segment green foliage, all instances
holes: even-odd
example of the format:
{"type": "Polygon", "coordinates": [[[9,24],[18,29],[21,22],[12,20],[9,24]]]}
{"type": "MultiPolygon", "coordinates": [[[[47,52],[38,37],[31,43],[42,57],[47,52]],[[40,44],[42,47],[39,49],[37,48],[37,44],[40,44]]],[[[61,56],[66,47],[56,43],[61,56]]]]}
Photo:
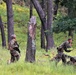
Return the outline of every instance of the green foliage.
{"type": "Polygon", "coordinates": [[[76,4],[76,0],[61,0],[60,3],[62,6],[69,7],[74,7],[76,4]]]}
{"type": "Polygon", "coordinates": [[[61,5],[66,7],[68,11],[68,16],[72,18],[75,18],[76,16],[76,0],[61,0],[60,3],[61,5]]]}
{"type": "Polygon", "coordinates": [[[29,9],[26,8],[28,7],[22,7],[18,5],[13,5],[14,15],[14,21],[17,25],[18,23],[18,26],[26,26],[29,19],[29,9]],[[26,17],[27,17],[27,18],[26,19],[26,17]]]}
{"type": "Polygon", "coordinates": [[[76,18],[63,17],[59,19],[54,21],[54,26],[53,29],[55,33],[56,31],[56,33],[69,31],[69,29],[72,30],[76,30],[76,18]]]}

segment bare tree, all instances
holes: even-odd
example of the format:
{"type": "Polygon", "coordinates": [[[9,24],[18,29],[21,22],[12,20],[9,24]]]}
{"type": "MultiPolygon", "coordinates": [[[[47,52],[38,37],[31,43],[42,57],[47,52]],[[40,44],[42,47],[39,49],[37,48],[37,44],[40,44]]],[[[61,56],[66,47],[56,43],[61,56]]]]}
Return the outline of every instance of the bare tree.
{"type": "Polygon", "coordinates": [[[28,34],[27,45],[26,56],[25,60],[29,62],[34,62],[35,60],[35,55],[36,49],[35,40],[36,28],[36,17],[34,16],[33,15],[30,19],[30,21],[28,27],[28,34]]]}
{"type": "Polygon", "coordinates": [[[55,17],[57,14],[59,3],[61,1],[57,0],[54,0],[54,13],[55,17]]]}
{"type": "MultiPolygon", "coordinates": [[[[32,15],[33,17],[33,5],[31,1],[31,0],[30,1],[29,3],[30,7],[30,19],[31,17],[32,15]]],[[[26,5],[26,0],[24,0],[24,1],[26,5]]]]}
{"type": "Polygon", "coordinates": [[[41,21],[43,24],[44,31],[47,30],[46,23],[46,17],[44,12],[41,6],[38,1],[39,0],[31,0],[39,16],[41,21]]]}
{"type": "MultiPolygon", "coordinates": [[[[45,46],[45,35],[43,27],[43,25],[41,25],[41,48],[45,48],[43,49],[47,48],[45,46]]],[[[41,0],[41,5],[44,12],[46,15],[46,10],[45,12],[46,7],[45,4],[46,4],[45,0],[41,0]]],[[[42,24],[43,24],[43,23],[42,22],[42,24]]]]}
{"type": "Polygon", "coordinates": [[[12,0],[6,0],[7,12],[7,21],[8,27],[7,25],[8,31],[8,43],[11,39],[11,35],[14,34],[14,26],[13,15],[12,2],[12,0]]]}
{"type": "Polygon", "coordinates": [[[30,1],[30,19],[33,15],[33,5],[31,1],[31,0],[30,1]]]}
{"type": "Polygon", "coordinates": [[[51,16],[52,12],[52,9],[53,5],[52,4],[52,0],[48,1],[49,6],[47,7],[49,7],[48,10],[50,12],[46,12],[48,13],[47,16],[48,14],[47,18],[48,16],[48,21],[50,26],[46,26],[49,24],[47,24],[46,15],[43,10],[41,6],[38,1],[39,0],[31,0],[40,18],[42,25],[43,28],[45,33],[46,41],[46,51],[52,47],[54,46],[54,42],[53,37],[51,34],[49,36],[48,32],[51,32],[49,28],[50,27],[51,28],[52,27],[52,23],[51,24],[52,21],[52,14],[51,16]],[[50,20],[51,22],[49,22],[50,20]],[[48,41],[49,41],[49,42],[48,43],[48,41]]]}
{"type": "Polygon", "coordinates": [[[0,15],[0,27],[1,31],[2,43],[2,47],[6,47],[6,41],[5,37],[4,28],[1,17],[0,15]]]}
{"type": "Polygon", "coordinates": [[[53,36],[52,27],[53,15],[53,1],[51,0],[47,0],[47,36],[48,34],[47,39],[47,44],[46,48],[47,46],[46,51],[51,48],[54,47],[54,43],[53,36]]]}

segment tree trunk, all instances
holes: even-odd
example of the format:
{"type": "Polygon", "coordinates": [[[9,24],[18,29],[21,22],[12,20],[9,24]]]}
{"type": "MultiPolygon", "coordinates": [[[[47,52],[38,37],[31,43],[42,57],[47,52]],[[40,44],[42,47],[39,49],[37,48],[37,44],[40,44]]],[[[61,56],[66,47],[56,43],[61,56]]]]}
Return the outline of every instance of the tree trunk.
{"type": "Polygon", "coordinates": [[[0,15],[0,27],[1,31],[2,43],[2,47],[6,47],[6,41],[5,37],[4,28],[1,17],[0,15]]]}
{"type": "MultiPolygon", "coordinates": [[[[46,25],[46,17],[44,12],[38,1],[39,0],[31,0],[38,14],[43,25],[43,28],[45,32],[47,30],[46,25]]],[[[44,33],[46,34],[46,32],[44,33]]],[[[48,35],[44,35],[46,36],[48,35]]]]}
{"type": "Polygon", "coordinates": [[[43,26],[41,26],[41,48],[45,49],[46,48],[45,45],[45,36],[43,26]]]}
{"type": "Polygon", "coordinates": [[[8,31],[8,43],[11,39],[11,35],[14,34],[14,26],[13,15],[12,2],[12,0],[6,0],[7,12],[7,21],[8,27],[7,25],[8,31]]]}
{"type": "MultiPolygon", "coordinates": [[[[49,30],[49,26],[47,26],[47,22],[46,22],[46,16],[41,6],[40,5],[39,3],[38,0],[31,0],[39,16],[42,24],[42,27],[43,27],[45,34],[45,37],[46,37],[46,43],[47,43],[47,46],[46,46],[46,51],[51,48],[50,47],[53,47],[54,45],[53,35],[49,36],[49,34],[47,33],[47,27],[48,27],[49,30]],[[49,41],[49,39],[51,40],[49,41]],[[50,43],[51,41],[52,43],[50,43]],[[50,44],[52,44],[50,45],[50,44]],[[51,38],[51,39],[50,38],[51,38]],[[48,41],[49,41],[49,42],[48,41]]],[[[50,0],[50,2],[48,1],[48,4],[49,4],[48,10],[49,12],[48,12],[49,15],[48,15],[49,23],[48,23],[50,25],[52,23],[53,16],[51,14],[54,12],[52,10],[54,9],[52,8],[54,6],[52,5],[53,4],[52,1],[50,0]],[[50,15],[52,16],[50,17],[50,15]],[[51,22],[50,21],[51,21],[51,22]]],[[[52,31],[52,30],[51,30],[52,31]]]]}
{"type": "Polygon", "coordinates": [[[54,15],[56,16],[57,15],[58,7],[60,1],[59,0],[55,0],[54,3],[54,15]]]}
{"type": "Polygon", "coordinates": [[[44,30],[46,42],[47,44],[47,32],[46,34],[47,29],[46,16],[46,15],[43,10],[41,6],[38,1],[39,0],[31,0],[39,16],[42,24],[42,27],[44,30]]]}
{"type": "Polygon", "coordinates": [[[51,48],[54,47],[54,43],[53,36],[52,27],[53,15],[53,4],[52,0],[48,0],[47,3],[47,36],[48,34],[47,38],[47,42],[46,51],[51,48]]]}
{"type": "Polygon", "coordinates": [[[33,5],[31,1],[31,0],[30,1],[30,19],[33,15],[33,5]]]}
{"type": "MultiPolygon", "coordinates": [[[[41,48],[45,49],[45,35],[43,27],[43,25],[41,25],[41,48]]],[[[42,8],[46,14],[45,9],[45,0],[41,0],[41,4],[42,8]]]]}
{"type": "Polygon", "coordinates": [[[68,36],[70,36],[73,40],[73,30],[69,29],[69,31],[68,36]]]}
{"type": "Polygon", "coordinates": [[[29,25],[28,28],[28,36],[27,45],[26,56],[25,60],[29,62],[34,62],[35,61],[35,57],[36,49],[35,40],[36,28],[36,19],[33,15],[30,19],[29,25]]]}

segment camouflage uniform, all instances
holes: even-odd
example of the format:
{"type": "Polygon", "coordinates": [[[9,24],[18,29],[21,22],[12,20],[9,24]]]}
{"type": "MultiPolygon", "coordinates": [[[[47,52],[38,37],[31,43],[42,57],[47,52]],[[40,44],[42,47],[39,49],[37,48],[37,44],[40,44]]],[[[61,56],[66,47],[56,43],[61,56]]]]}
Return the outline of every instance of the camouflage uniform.
{"type": "Polygon", "coordinates": [[[76,56],[72,57],[70,57],[70,60],[66,63],[70,65],[75,65],[76,67],[76,56]]]}
{"type": "Polygon", "coordinates": [[[58,55],[57,53],[56,57],[55,57],[51,60],[56,60],[56,62],[59,62],[61,59],[63,63],[66,63],[66,57],[70,58],[71,57],[63,53],[65,49],[66,52],[70,52],[72,50],[68,50],[66,49],[71,47],[69,42],[67,41],[65,42],[58,47],[57,48],[58,55]]]}
{"type": "Polygon", "coordinates": [[[9,43],[9,48],[11,56],[11,62],[18,61],[20,57],[20,53],[19,46],[17,43],[17,40],[16,42],[13,38],[9,43]]]}

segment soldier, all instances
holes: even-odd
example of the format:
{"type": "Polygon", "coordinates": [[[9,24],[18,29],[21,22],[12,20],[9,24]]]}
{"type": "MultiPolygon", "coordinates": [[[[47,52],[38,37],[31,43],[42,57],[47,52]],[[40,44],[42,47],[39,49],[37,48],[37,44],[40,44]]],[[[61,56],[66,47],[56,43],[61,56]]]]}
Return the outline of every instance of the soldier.
{"type": "Polygon", "coordinates": [[[11,40],[8,45],[8,50],[10,50],[11,57],[10,62],[10,63],[13,62],[18,61],[20,57],[20,53],[19,46],[16,40],[16,35],[14,34],[12,35],[11,36],[11,40]]]}
{"type": "Polygon", "coordinates": [[[72,44],[72,39],[70,37],[68,40],[63,43],[58,47],[57,46],[57,51],[58,55],[57,53],[56,57],[55,57],[51,60],[56,60],[56,62],[59,62],[61,59],[64,64],[66,63],[66,57],[70,58],[71,57],[63,53],[65,49],[66,52],[71,52],[73,50],[67,50],[67,48],[71,48],[72,44]]]}

